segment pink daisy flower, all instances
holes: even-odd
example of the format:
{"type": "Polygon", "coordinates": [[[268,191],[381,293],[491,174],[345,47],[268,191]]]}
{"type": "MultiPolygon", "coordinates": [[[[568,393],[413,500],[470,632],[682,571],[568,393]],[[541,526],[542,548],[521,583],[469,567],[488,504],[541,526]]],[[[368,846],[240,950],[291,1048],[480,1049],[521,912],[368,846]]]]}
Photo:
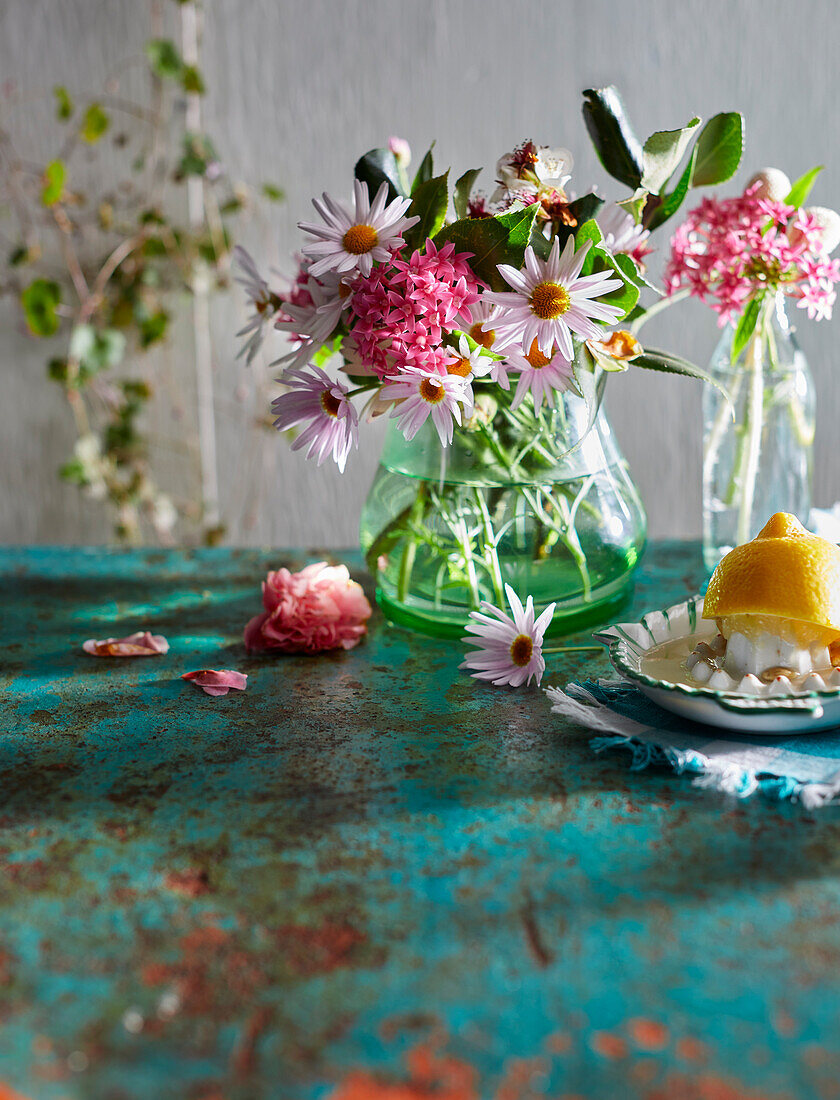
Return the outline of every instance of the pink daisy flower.
{"type": "Polygon", "coordinates": [[[486,602],[481,602],[481,611],[472,611],[466,629],[471,636],[463,637],[462,642],[479,647],[467,655],[459,668],[470,670],[473,677],[500,685],[520,686],[534,678],[539,686],[545,668],[542,647],[545,632],[552,619],[556,605],[552,602],[536,620],[533,599],[529,594],[525,608],[511,586],[507,583],[505,590],[512,616],[486,602]]]}
{"type": "Polygon", "coordinates": [[[526,355],[521,349],[507,351],[509,368],[520,370],[518,382],[511,408],[517,409],[528,393],[531,393],[535,410],[539,412],[544,397],[548,407],[554,407],[555,394],[571,389],[576,389],[572,364],[556,347],[551,355],[544,355],[535,339],[526,355]]]}
{"type": "Polygon", "coordinates": [[[418,216],[407,217],[403,216],[411,204],[410,198],[396,198],[386,206],[388,187],[386,182],[382,183],[372,203],[369,199],[367,183],[354,180],[354,210],[323,193],[322,201],[313,198],[313,204],[326,225],[301,221],[299,228],[317,238],[315,242],[304,246],[303,253],[313,261],[310,272],[315,279],[331,269],[340,273],[357,270],[364,275],[369,275],[375,262],[386,262],[392,252],[405,244],[401,233],[419,222],[418,216]]]}
{"type": "Polygon", "coordinates": [[[541,261],[529,245],[525,251],[525,265],[520,272],[508,265],[498,265],[499,272],[512,288],[513,292],[485,292],[484,299],[500,307],[494,322],[495,331],[514,338],[529,349],[535,339],[544,355],[551,356],[556,346],[569,362],[574,358],[572,332],[584,339],[596,338],[600,331],[596,321],[611,324],[624,313],[621,308],[592,300],[623,286],[622,281],[611,277],[609,272],[598,272],[581,278],[580,273],[591,242],[575,252],[573,239],[569,236],[562,257],[559,252],[559,240],[555,238],[548,259],[541,261]]]}
{"type": "Polygon", "coordinates": [[[469,413],[473,405],[472,391],[466,379],[457,375],[429,373],[414,367],[408,367],[381,388],[381,400],[395,403],[390,415],[398,418],[398,426],[408,441],[412,439],[425,421],[431,416],[443,447],[452,442],[455,423],[462,424],[462,404],[469,413]]]}
{"type": "Polygon", "coordinates": [[[280,298],[274,293],[260,273],[252,257],[243,247],[237,245],[234,249],[234,261],[239,273],[235,275],[235,280],[244,288],[253,310],[245,326],[236,333],[237,337],[248,336],[237,357],[245,356],[247,366],[250,366],[262,346],[266,328],[276,315],[281,305],[280,298]]]}
{"type": "Polygon", "coordinates": [[[329,452],[343,473],[351,445],[358,447],[358,415],[348,396],[346,387],[330,378],[321,368],[313,365],[306,368],[286,370],[281,381],[290,389],[272,401],[272,410],[277,415],[273,425],[282,432],[303,424],[307,425],[291,446],[294,451],[308,445],[307,459],[316,454],[319,467],[329,452]]]}

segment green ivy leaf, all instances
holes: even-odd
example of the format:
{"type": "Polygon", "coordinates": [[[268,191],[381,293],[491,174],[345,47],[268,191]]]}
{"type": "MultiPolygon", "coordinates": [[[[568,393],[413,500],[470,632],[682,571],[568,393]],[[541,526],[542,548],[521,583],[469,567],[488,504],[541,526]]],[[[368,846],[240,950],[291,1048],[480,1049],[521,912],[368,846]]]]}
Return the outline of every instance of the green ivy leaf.
{"type": "Polygon", "coordinates": [[[456,181],[453,194],[453,201],[456,218],[462,219],[467,217],[469,200],[475,181],[482,169],[469,169],[456,181]]]}
{"type": "Polygon", "coordinates": [[[54,86],[53,92],[56,102],[56,116],[59,121],[66,121],[71,117],[74,107],[72,99],[66,87],[62,86],[54,86]]]}
{"type": "Polygon", "coordinates": [[[175,179],[179,181],[190,176],[203,176],[209,164],[218,160],[218,155],[211,140],[204,134],[188,134],[183,137],[183,154],[175,170],[175,179]]]}
{"type": "Polygon", "coordinates": [[[696,162],[690,186],[695,187],[718,184],[731,178],[739,166],[743,152],[744,130],[744,119],[738,112],[723,112],[712,117],[706,124],[700,134],[696,145],[696,162]]]}
{"type": "Polygon", "coordinates": [[[373,200],[382,182],[388,183],[388,201],[398,197],[408,197],[400,171],[394,154],[387,149],[380,148],[369,151],[357,161],[354,170],[355,178],[367,184],[370,200],[373,200]]]}
{"type": "Polygon", "coordinates": [[[477,278],[485,282],[494,290],[504,290],[507,284],[497,270],[497,264],[507,264],[519,269],[524,261],[524,251],[530,240],[537,208],[534,204],[528,207],[490,218],[458,220],[440,230],[432,239],[438,247],[450,241],[454,243],[457,252],[465,251],[473,254],[470,265],[477,278]]]}
{"type": "Polygon", "coordinates": [[[646,348],[644,353],[632,360],[632,365],[643,369],[690,377],[713,386],[722,394],[730,409],[734,413],[731,397],[727,389],[709,374],[689,361],[667,352],[652,348],[646,348]]]}
{"type": "Polygon", "coordinates": [[[54,160],[47,165],[44,172],[44,183],[41,194],[41,201],[44,206],[53,206],[59,201],[63,192],[66,175],[66,168],[62,160],[54,160]]]}
{"type": "Polygon", "coordinates": [[[185,92],[195,94],[201,95],[205,94],[206,88],[202,75],[198,68],[194,65],[184,65],[180,77],[180,83],[185,92]]]}
{"type": "Polygon", "coordinates": [[[107,130],[110,123],[110,117],[99,103],[91,103],[88,107],[83,118],[80,134],[82,140],[90,144],[97,143],[107,130]]]}
{"type": "Polygon", "coordinates": [[[824,166],[820,165],[814,167],[798,179],[793,185],[790,191],[784,200],[786,204],[796,207],[801,207],[807,199],[819,173],[822,171],[824,166]]]}
{"type": "Polygon", "coordinates": [[[647,227],[653,230],[657,228],[675,214],[684,201],[690,187],[698,152],[699,140],[693,148],[685,169],[673,191],[662,197],[652,208],[650,216],[646,218],[647,227]]]}
{"type": "Polygon", "coordinates": [[[61,300],[61,291],[58,283],[44,278],[37,278],[22,291],[21,302],[27,324],[31,332],[37,336],[51,336],[58,330],[59,320],[56,310],[61,300]]]}
{"type": "Polygon", "coordinates": [[[267,182],[262,185],[261,192],[264,198],[272,202],[281,202],[285,200],[285,193],[283,189],[272,183],[267,182]]]}
{"type": "Polygon", "coordinates": [[[735,363],[755,330],[766,292],[762,291],[753,296],[747,304],[740,317],[733,336],[731,352],[731,364],[735,363]]]}
{"type": "Polygon", "coordinates": [[[170,318],[168,313],[162,309],[140,320],[139,340],[141,348],[146,349],[153,344],[162,340],[166,334],[170,318]]]}
{"type": "Polygon", "coordinates": [[[433,172],[433,155],[434,141],[431,146],[424,156],[416,173],[411,186],[411,195],[414,196],[419,187],[431,179],[433,172]]]}
{"type": "Polygon", "coordinates": [[[700,117],[694,117],[682,129],[655,132],[645,142],[643,150],[643,172],[641,185],[650,192],[658,195],[678,166],[684,155],[696,128],[701,122],[700,117]]]}
{"type": "Polygon", "coordinates": [[[418,247],[422,247],[428,237],[433,237],[443,226],[448,206],[448,171],[442,175],[429,179],[416,188],[407,216],[419,216],[420,221],[404,234],[407,249],[411,251],[418,247]]]}
{"type": "Polygon", "coordinates": [[[629,122],[620,96],[614,85],[599,89],[584,90],[583,114],[586,127],[602,165],[609,174],[634,190],[640,186],[643,172],[643,152],[642,147],[629,122]]]}
{"type": "Polygon", "coordinates": [[[181,55],[173,41],[166,39],[155,39],[147,42],[145,48],[145,52],[151,68],[154,74],[162,79],[180,80],[185,67],[181,55]]]}

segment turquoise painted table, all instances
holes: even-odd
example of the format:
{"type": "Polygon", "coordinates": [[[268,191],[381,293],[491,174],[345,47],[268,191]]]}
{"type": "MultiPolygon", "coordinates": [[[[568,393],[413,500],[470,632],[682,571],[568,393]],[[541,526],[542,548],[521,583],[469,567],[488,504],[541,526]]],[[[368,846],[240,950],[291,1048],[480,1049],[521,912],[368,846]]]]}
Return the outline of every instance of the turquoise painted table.
{"type": "MultiPolygon", "coordinates": [[[[621,757],[595,758],[586,732],[554,720],[542,691],[482,688],[457,670],[461,647],[388,628],[376,614],[369,639],[355,651],[319,657],[246,657],[240,629],[259,604],[258,583],[268,566],[299,566],[315,555],[237,551],[115,553],[38,549],[1,551],[3,733],[0,742],[0,1085],[0,1098],[142,1100],[519,1100],[582,1097],[719,1100],[840,1096],[840,820],[836,811],[728,800],[666,773],[632,774],[621,757]],[[80,651],[83,640],[148,627],[170,639],[168,657],[130,661],[95,660],[80,651]],[[248,692],[212,699],[179,679],[181,672],[204,666],[237,668],[249,674],[248,692]]],[[[696,545],[668,543],[652,547],[638,578],[635,611],[678,601],[698,586],[703,573],[696,545]]],[[[607,671],[601,654],[552,657],[546,683],[607,671]]]]}

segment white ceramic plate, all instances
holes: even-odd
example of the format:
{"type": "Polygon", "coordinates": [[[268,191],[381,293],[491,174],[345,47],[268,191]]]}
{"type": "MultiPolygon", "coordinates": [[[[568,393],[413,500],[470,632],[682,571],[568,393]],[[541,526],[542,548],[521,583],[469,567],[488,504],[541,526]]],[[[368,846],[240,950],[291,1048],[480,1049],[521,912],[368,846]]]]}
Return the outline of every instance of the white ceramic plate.
{"type": "Polygon", "coordinates": [[[617,624],[593,635],[606,645],[611,662],[619,673],[636,684],[642,692],[663,708],[697,722],[745,733],[781,734],[812,732],[840,725],[840,687],[768,697],[725,691],[698,685],[676,684],[655,678],[642,671],[642,660],[645,654],[662,643],[691,635],[717,634],[715,621],[702,619],[703,597],[694,598],[660,611],[649,612],[639,622],[617,624]]]}

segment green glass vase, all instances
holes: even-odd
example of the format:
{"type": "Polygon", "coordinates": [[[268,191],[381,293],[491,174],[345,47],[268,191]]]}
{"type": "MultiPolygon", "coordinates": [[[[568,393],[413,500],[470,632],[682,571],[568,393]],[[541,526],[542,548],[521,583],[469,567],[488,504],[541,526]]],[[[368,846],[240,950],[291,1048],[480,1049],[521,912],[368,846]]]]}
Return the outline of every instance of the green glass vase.
{"type": "Polygon", "coordinates": [[[508,393],[498,398],[477,394],[475,412],[444,449],[430,419],[408,443],[393,423],[389,427],[381,460],[361,516],[361,544],[376,585],[376,599],[390,621],[436,636],[461,636],[470,612],[484,600],[505,608],[504,584],[509,583],[521,598],[532,594],[538,613],[553,601],[557,605],[549,634],[569,633],[607,619],[625,603],[632,590],[634,568],[643,549],[646,524],[643,508],[598,397],[596,407],[569,391],[558,396],[556,408],[535,411],[529,398],[515,411],[508,393]]]}

